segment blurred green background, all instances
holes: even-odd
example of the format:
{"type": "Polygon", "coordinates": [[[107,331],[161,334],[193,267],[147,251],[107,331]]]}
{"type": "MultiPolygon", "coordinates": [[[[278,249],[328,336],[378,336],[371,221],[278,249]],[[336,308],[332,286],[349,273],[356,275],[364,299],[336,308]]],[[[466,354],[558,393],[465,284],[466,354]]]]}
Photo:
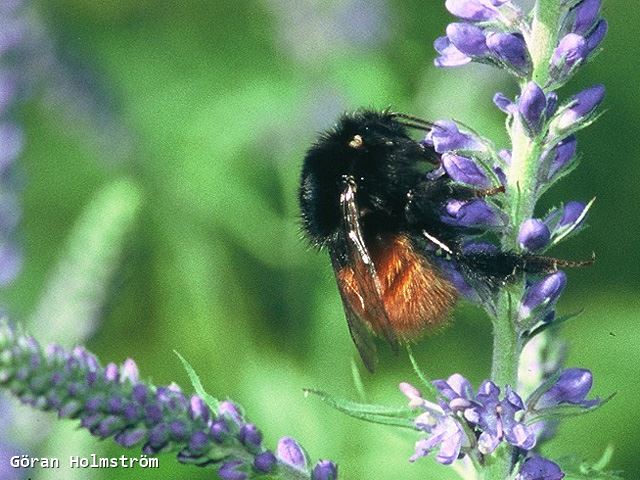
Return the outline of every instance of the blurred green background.
{"type": "MultiPolygon", "coordinates": [[[[77,269],[90,277],[92,255],[105,255],[113,272],[100,272],[99,303],[87,318],[99,319],[87,344],[105,362],[135,357],[143,376],[163,385],[175,380],[189,390],[187,377],[172,350],[178,350],[193,364],[211,394],[240,402],[272,447],[283,434],[297,438],[313,456],[337,460],[344,478],[456,478],[453,472],[430,459],[408,464],[415,438],[410,432],[396,431],[348,418],[302,393],[305,386],[356,399],[350,360],[355,357],[327,256],[310,250],[298,233],[296,192],[301,159],[317,132],[329,126],[340,111],[361,106],[389,106],[428,118],[457,118],[506,146],[502,115],[490,102],[495,90],[515,93],[509,79],[488,68],[434,69],[432,42],[452,19],[440,1],[394,0],[323,2],[276,0],[228,2],[216,0],[94,2],[87,0],[39,1],[33,6],[49,35],[57,58],[80,91],[47,88],[45,77],[18,115],[26,130],[26,150],[21,159],[23,271],[14,285],[2,292],[2,303],[14,318],[36,326],[35,336],[66,343],[90,326],[47,319],[51,303],[42,311],[42,295],[65,252],[86,253],[77,269]],[[123,254],[110,258],[108,235],[104,245],[91,243],[91,225],[104,228],[114,210],[137,220],[117,241],[123,254]],[[108,184],[123,178],[104,205],[103,215],[83,217],[83,212],[108,184]],[[85,232],[86,244],[68,245],[73,231],[85,232]],[[126,209],[139,200],[138,214],[126,209]]],[[[593,369],[596,395],[618,394],[608,405],[591,415],[568,420],[544,451],[554,457],[572,453],[595,460],[610,443],[616,447],[612,467],[626,471],[626,478],[640,478],[639,442],[640,290],[638,235],[639,152],[640,71],[637,27],[640,23],[640,8],[621,1],[605,0],[604,14],[611,24],[604,51],[561,93],[566,96],[595,82],[607,85],[606,115],[579,136],[580,168],[545,196],[547,206],[564,200],[597,198],[586,232],[552,252],[562,257],[583,258],[596,251],[599,259],[592,268],[569,272],[569,285],[559,307],[560,312],[585,311],[562,332],[570,342],[569,365],[593,369]]],[[[415,348],[420,364],[435,379],[460,371],[477,383],[489,375],[491,338],[489,321],[473,306],[460,304],[451,327],[415,348]]],[[[396,383],[416,380],[406,356],[394,357],[383,348],[380,372],[362,377],[369,400],[404,405],[396,383]]],[[[162,456],[160,471],[83,471],[78,478],[212,479],[214,472],[177,464],[170,456],[162,456]]],[[[69,422],[57,428],[41,442],[42,451],[54,456],[75,447],[121,454],[121,449],[98,441],[69,422]]],[[[52,415],[41,414],[31,421],[37,426],[52,415]]],[[[32,478],[45,478],[46,472],[35,471],[32,478]]],[[[18,407],[17,417],[27,415],[27,409],[18,407]]]]}

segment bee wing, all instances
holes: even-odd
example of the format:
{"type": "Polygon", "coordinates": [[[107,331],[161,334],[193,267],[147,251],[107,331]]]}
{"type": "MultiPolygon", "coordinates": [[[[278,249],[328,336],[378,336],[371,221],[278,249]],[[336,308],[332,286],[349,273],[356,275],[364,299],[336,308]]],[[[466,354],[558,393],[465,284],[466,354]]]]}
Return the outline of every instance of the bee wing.
{"type": "Polygon", "coordinates": [[[392,347],[393,351],[397,354],[399,348],[397,338],[391,326],[382,298],[382,289],[372,260],[364,240],[359,220],[359,212],[355,199],[355,184],[346,181],[346,186],[340,198],[340,203],[344,241],[332,248],[330,252],[337,281],[343,302],[351,336],[368,370],[374,371],[377,353],[370,329],[380,333],[392,347]],[[354,285],[349,285],[339,274],[345,266],[349,266],[353,271],[353,279],[354,285]],[[361,305],[352,305],[355,296],[361,305]]]}

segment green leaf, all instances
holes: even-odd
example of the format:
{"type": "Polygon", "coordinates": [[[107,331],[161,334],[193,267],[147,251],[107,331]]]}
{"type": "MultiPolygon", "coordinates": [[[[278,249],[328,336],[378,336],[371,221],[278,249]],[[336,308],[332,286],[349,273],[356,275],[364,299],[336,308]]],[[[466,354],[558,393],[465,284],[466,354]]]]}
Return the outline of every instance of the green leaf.
{"type": "Polygon", "coordinates": [[[321,400],[337,410],[355,418],[369,422],[406,428],[415,429],[413,418],[415,417],[415,411],[407,407],[390,407],[381,405],[357,403],[349,400],[332,397],[327,393],[319,390],[311,389],[304,389],[305,395],[312,394],[316,396],[321,400]]]}
{"type": "Polygon", "coordinates": [[[212,412],[217,412],[219,404],[219,400],[209,394],[205,391],[203,386],[199,377],[191,365],[182,357],[180,353],[175,350],[173,351],[178,357],[182,363],[190,379],[192,385],[196,392],[205,402],[212,412]]]}

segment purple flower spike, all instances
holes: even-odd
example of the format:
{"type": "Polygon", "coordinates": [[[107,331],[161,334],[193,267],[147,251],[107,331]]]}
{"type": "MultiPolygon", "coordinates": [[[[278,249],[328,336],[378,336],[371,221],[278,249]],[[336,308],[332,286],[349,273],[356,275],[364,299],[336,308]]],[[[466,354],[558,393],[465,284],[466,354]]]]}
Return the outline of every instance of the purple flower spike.
{"type": "Polygon", "coordinates": [[[525,43],[521,35],[506,33],[492,32],[487,35],[487,45],[496,58],[505,64],[511,67],[520,74],[524,74],[528,71],[529,61],[525,43]]]}
{"type": "Polygon", "coordinates": [[[277,460],[275,456],[272,452],[266,451],[256,456],[254,462],[254,467],[260,472],[264,473],[268,473],[272,471],[276,464],[277,460]]]}
{"type": "Polygon", "coordinates": [[[444,36],[436,39],[433,46],[440,55],[434,61],[435,66],[440,68],[461,66],[469,63],[473,60],[461,52],[451,43],[448,37],[444,36]]]}
{"type": "Polygon", "coordinates": [[[291,437],[284,437],[279,440],[277,447],[277,456],[280,461],[296,469],[303,471],[307,469],[308,462],[306,454],[300,445],[291,437]]]}
{"type": "Polygon", "coordinates": [[[601,0],[582,0],[573,10],[575,16],[573,24],[572,31],[581,35],[587,34],[592,28],[600,16],[601,0]]]}
{"type": "Polygon", "coordinates": [[[484,173],[472,159],[450,153],[445,153],[442,157],[442,163],[446,172],[454,181],[476,186],[483,188],[489,188],[491,183],[484,173]]]}
{"type": "Polygon", "coordinates": [[[520,308],[520,318],[527,318],[531,315],[533,311],[539,308],[550,308],[555,304],[566,285],[567,278],[565,272],[558,271],[531,285],[526,292],[520,308]]]}
{"type": "Polygon", "coordinates": [[[446,0],[445,6],[449,12],[458,17],[472,21],[483,21],[492,20],[498,17],[499,13],[496,6],[500,5],[506,1],[500,1],[491,3],[480,0],[446,0]]]}
{"type": "Polygon", "coordinates": [[[334,463],[329,460],[320,460],[315,466],[312,473],[312,480],[337,480],[337,467],[334,463]]]}
{"type": "Polygon", "coordinates": [[[570,75],[572,71],[584,61],[587,56],[587,41],[581,36],[574,33],[569,33],[561,39],[558,46],[554,51],[551,61],[552,71],[552,75],[559,81],[566,79],[570,75]]]}
{"type": "Polygon", "coordinates": [[[459,51],[468,56],[473,57],[479,57],[485,55],[488,51],[485,35],[482,29],[474,25],[466,23],[452,23],[447,26],[446,31],[447,36],[451,42],[459,51]]]}
{"type": "Polygon", "coordinates": [[[219,468],[218,473],[219,477],[223,480],[245,480],[249,478],[248,474],[238,469],[242,468],[243,464],[242,461],[229,461],[231,462],[226,462],[219,468]]]}
{"type": "Polygon", "coordinates": [[[433,128],[427,134],[424,141],[428,146],[433,146],[437,153],[444,153],[448,151],[457,150],[484,151],[485,147],[481,141],[475,136],[465,132],[461,132],[455,122],[447,120],[441,120],[434,122],[433,128]]]}
{"type": "Polygon", "coordinates": [[[442,222],[451,225],[470,228],[479,227],[493,227],[502,226],[504,222],[500,215],[489,205],[483,200],[479,199],[466,202],[457,200],[451,200],[446,204],[444,213],[441,217],[442,222]]]}
{"type": "Polygon", "coordinates": [[[591,55],[599,46],[606,35],[608,29],[608,25],[607,21],[603,19],[599,22],[594,30],[590,33],[586,39],[587,43],[587,55],[591,55]]]}
{"type": "Polygon", "coordinates": [[[534,456],[525,460],[515,480],[562,480],[565,476],[558,465],[551,461],[538,456],[534,456]]]}
{"type": "Polygon", "coordinates": [[[14,125],[8,123],[0,124],[0,172],[4,172],[8,166],[12,164],[22,150],[24,141],[21,129],[14,125]]]}
{"type": "Polygon", "coordinates": [[[518,102],[518,110],[532,134],[537,134],[540,129],[543,117],[547,104],[547,99],[543,90],[534,82],[529,82],[523,90],[518,102]]]}
{"type": "Polygon", "coordinates": [[[598,399],[590,400],[585,400],[592,387],[593,379],[591,372],[586,369],[574,368],[564,369],[557,382],[546,391],[542,395],[533,407],[537,410],[554,407],[563,404],[569,404],[578,405],[585,408],[590,408],[602,402],[598,399]]]}
{"type": "Polygon", "coordinates": [[[548,227],[542,220],[536,219],[528,219],[522,223],[518,236],[518,243],[523,250],[534,252],[542,249],[549,244],[551,237],[551,233],[548,227]]]}
{"type": "Polygon", "coordinates": [[[559,132],[567,131],[573,128],[579,123],[589,118],[604,98],[606,88],[602,85],[595,85],[580,92],[573,97],[570,101],[571,106],[560,113],[558,117],[554,120],[554,129],[559,132]]]}
{"type": "Polygon", "coordinates": [[[577,141],[575,135],[570,135],[561,141],[547,154],[545,154],[542,161],[544,162],[548,161],[549,155],[551,156],[547,178],[549,180],[553,179],[557,173],[563,170],[574,158],[577,150],[577,141]]]}

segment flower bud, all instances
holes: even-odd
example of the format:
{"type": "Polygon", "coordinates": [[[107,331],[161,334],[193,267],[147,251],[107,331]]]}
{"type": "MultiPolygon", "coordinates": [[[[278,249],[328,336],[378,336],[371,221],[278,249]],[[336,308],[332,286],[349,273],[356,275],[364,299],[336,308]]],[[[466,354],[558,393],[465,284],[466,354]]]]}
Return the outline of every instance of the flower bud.
{"type": "Polygon", "coordinates": [[[567,278],[565,273],[561,271],[557,271],[528,287],[526,291],[520,307],[520,318],[529,318],[533,311],[539,308],[550,308],[555,304],[566,285],[567,278]]]}
{"type": "Polygon", "coordinates": [[[282,462],[292,467],[302,471],[306,471],[308,461],[305,453],[301,446],[291,437],[284,437],[279,440],[277,447],[277,456],[280,460],[282,462]]]}
{"type": "Polygon", "coordinates": [[[472,21],[485,21],[494,19],[498,17],[499,13],[496,7],[506,2],[508,0],[494,0],[490,3],[482,0],[446,0],[445,6],[450,13],[461,18],[472,21]]]}
{"type": "Polygon", "coordinates": [[[588,35],[586,39],[587,43],[586,47],[587,51],[587,55],[591,55],[599,46],[602,41],[606,35],[608,28],[608,24],[606,20],[602,19],[598,23],[595,29],[588,35]]]}
{"type": "Polygon", "coordinates": [[[569,33],[561,39],[557,48],[555,49],[551,59],[551,75],[558,81],[563,81],[572,73],[573,69],[580,65],[584,61],[587,56],[588,51],[587,46],[587,41],[581,36],[574,33],[569,33]]]}
{"type": "Polygon", "coordinates": [[[268,473],[272,471],[277,462],[275,455],[271,451],[266,451],[257,455],[254,460],[254,467],[259,471],[263,473],[268,473]]]}
{"type": "Polygon", "coordinates": [[[590,400],[585,400],[592,387],[593,379],[591,372],[586,369],[574,368],[564,369],[556,383],[551,386],[547,391],[543,393],[533,407],[538,410],[540,409],[554,407],[561,404],[572,404],[584,407],[589,408],[600,403],[600,399],[590,400]]]}
{"type": "Polygon", "coordinates": [[[551,234],[548,227],[542,220],[536,219],[526,219],[521,225],[518,236],[518,243],[523,250],[534,252],[542,249],[548,245],[551,238],[551,234]]]}
{"type": "Polygon", "coordinates": [[[249,478],[247,474],[239,469],[243,467],[243,462],[238,460],[226,462],[219,468],[218,473],[219,477],[223,480],[246,480],[249,478]]]}
{"type": "Polygon", "coordinates": [[[562,480],[565,476],[558,465],[551,461],[538,456],[534,456],[525,460],[515,480],[562,480]]]}
{"type": "Polygon", "coordinates": [[[595,110],[603,100],[605,93],[605,89],[603,85],[595,85],[580,92],[570,99],[569,106],[558,114],[552,123],[551,130],[557,134],[561,134],[576,127],[581,123],[589,119],[595,110]]]}
{"type": "Polygon", "coordinates": [[[447,36],[451,42],[459,51],[468,56],[473,57],[477,57],[485,55],[488,51],[485,35],[482,29],[472,24],[466,23],[452,23],[447,26],[446,31],[447,36]]]}
{"type": "Polygon", "coordinates": [[[337,480],[337,466],[332,462],[328,460],[320,460],[316,465],[313,470],[312,475],[312,480],[337,480]]]}
{"type": "Polygon", "coordinates": [[[466,202],[457,200],[449,200],[445,206],[445,211],[441,218],[442,221],[450,225],[465,227],[480,227],[501,226],[504,222],[500,215],[490,206],[483,200],[479,199],[466,202]]]}
{"type": "Polygon", "coordinates": [[[587,34],[592,28],[595,23],[600,16],[601,0],[583,0],[572,10],[575,16],[573,22],[572,31],[581,35],[587,34]]]}
{"type": "Polygon", "coordinates": [[[530,132],[534,135],[539,133],[547,103],[547,98],[542,89],[534,82],[529,82],[523,90],[518,102],[518,110],[530,132]]]}
{"type": "Polygon", "coordinates": [[[454,181],[471,185],[483,188],[489,188],[491,183],[484,173],[472,159],[451,153],[446,153],[442,155],[442,163],[446,172],[454,181]]]}
{"type": "Polygon", "coordinates": [[[524,75],[528,70],[529,64],[529,60],[525,42],[521,35],[508,33],[492,32],[487,35],[486,43],[489,49],[499,61],[511,67],[519,73],[524,75]]]}
{"type": "Polygon", "coordinates": [[[450,41],[447,36],[437,38],[434,42],[434,49],[441,55],[434,59],[434,65],[440,68],[461,66],[470,63],[472,59],[458,50],[450,41]]]}
{"type": "Polygon", "coordinates": [[[574,159],[577,149],[577,141],[575,135],[570,135],[561,141],[549,152],[544,154],[542,162],[544,163],[548,162],[548,169],[547,180],[550,181],[555,177],[557,173],[561,171],[574,159]]]}
{"type": "Polygon", "coordinates": [[[457,150],[484,151],[486,148],[478,138],[472,134],[460,131],[456,123],[448,120],[440,120],[435,122],[432,128],[427,134],[423,143],[433,147],[439,153],[444,153],[448,151],[457,150]]]}

